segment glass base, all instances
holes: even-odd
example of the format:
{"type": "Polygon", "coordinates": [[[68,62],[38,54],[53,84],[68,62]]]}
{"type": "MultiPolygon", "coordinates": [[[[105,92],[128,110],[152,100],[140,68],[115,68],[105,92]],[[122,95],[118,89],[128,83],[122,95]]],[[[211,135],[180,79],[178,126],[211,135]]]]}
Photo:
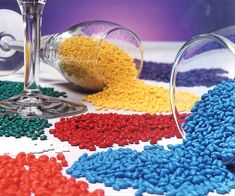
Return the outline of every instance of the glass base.
{"type": "Polygon", "coordinates": [[[0,101],[0,107],[4,108],[6,111],[1,114],[17,113],[21,115],[22,116],[30,118],[31,117],[39,117],[47,119],[54,118],[69,116],[78,114],[83,113],[87,111],[87,107],[86,106],[82,104],[78,104],[51,97],[42,95],[40,92],[36,91],[37,92],[27,91],[23,91],[20,95],[13,97],[10,98],[6,100],[0,101]]]}

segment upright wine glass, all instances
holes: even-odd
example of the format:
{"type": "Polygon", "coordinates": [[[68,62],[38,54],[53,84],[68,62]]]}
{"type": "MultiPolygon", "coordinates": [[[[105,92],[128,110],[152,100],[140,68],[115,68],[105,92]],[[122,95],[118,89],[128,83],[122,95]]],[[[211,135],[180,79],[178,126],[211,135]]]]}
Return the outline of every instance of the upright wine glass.
{"type": "Polygon", "coordinates": [[[43,10],[47,0],[17,0],[20,8],[23,19],[24,27],[24,85],[24,89],[21,94],[17,96],[0,102],[0,107],[6,108],[6,113],[12,113],[16,112],[25,117],[30,117],[39,116],[43,118],[54,118],[64,116],[73,115],[87,111],[87,107],[82,104],[78,104],[42,95],[39,89],[39,73],[40,59],[39,52],[40,48],[41,28],[41,18],[43,10]]]}

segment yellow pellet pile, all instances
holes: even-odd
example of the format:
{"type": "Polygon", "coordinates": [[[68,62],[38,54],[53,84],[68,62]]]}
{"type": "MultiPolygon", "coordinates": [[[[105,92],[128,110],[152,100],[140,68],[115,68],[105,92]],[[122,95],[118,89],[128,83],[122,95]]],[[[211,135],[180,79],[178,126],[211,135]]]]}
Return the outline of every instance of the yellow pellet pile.
{"type": "Polygon", "coordinates": [[[97,40],[86,37],[74,37],[65,40],[61,43],[59,51],[60,57],[60,70],[62,70],[65,76],[74,84],[86,90],[97,91],[102,90],[105,85],[98,76],[97,67],[97,58],[99,46],[99,42],[97,40]]]}
{"type": "MultiPolygon", "coordinates": [[[[137,72],[133,59],[122,49],[106,41],[102,42],[98,51],[99,41],[93,38],[83,37],[74,37],[67,39],[60,45],[61,67],[70,77],[73,76],[74,80],[82,80],[83,88],[94,90],[103,89],[102,91],[85,97],[84,100],[91,103],[97,107],[97,109],[118,109],[129,110],[152,113],[161,112],[170,112],[169,89],[165,88],[148,85],[136,78],[137,72]]],[[[198,97],[188,92],[179,92],[176,96],[178,99],[177,104],[179,111],[189,111],[193,106],[198,97]]]]}

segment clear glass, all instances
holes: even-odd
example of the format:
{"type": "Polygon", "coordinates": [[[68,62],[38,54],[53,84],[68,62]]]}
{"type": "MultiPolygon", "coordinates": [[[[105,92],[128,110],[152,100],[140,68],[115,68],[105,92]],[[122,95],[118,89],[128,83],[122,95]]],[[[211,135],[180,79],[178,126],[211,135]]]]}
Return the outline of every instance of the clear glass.
{"type": "Polygon", "coordinates": [[[4,9],[0,9],[0,62],[0,76],[10,75],[11,74],[19,69],[23,66],[24,62],[23,46],[23,42],[19,44],[21,44],[21,48],[17,48],[21,50],[20,51],[16,50],[12,50],[8,48],[6,43],[11,42],[13,39],[16,43],[16,40],[23,40],[23,23],[21,15],[13,11],[4,9]]]}
{"type": "Polygon", "coordinates": [[[99,59],[99,52],[102,47],[103,43],[107,41],[122,49],[128,53],[134,61],[139,74],[143,64],[143,51],[141,43],[138,37],[131,31],[117,24],[111,22],[105,21],[88,21],[76,25],[70,28],[64,32],[56,34],[51,36],[47,36],[44,41],[45,45],[42,47],[41,54],[41,60],[45,63],[53,66],[69,81],[81,89],[87,91],[99,91],[103,89],[106,85],[102,79],[102,75],[97,68],[97,66],[99,59]],[[86,45],[84,52],[92,51],[96,55],[91,55],[86,58],[83,56],[69,56],[65,59],[60,53],[60,48],[61,44],[67,39],[73,37],[83,37],[92,38],[96,42],[92,45],[86,45]],[[67,69],[70,65],[66,67],[62,65],[66,64],[70,63],[75,66],[75,69],[67,69]],[[90,70],[86,68],[90,66],[90,70]]]}
{"type": "Polygon", "coordinates": [[[40,42],[41,18],[43,10],[46,0],[18,0],[18,2],[21,12],[23,20],[24,32],[24,90],[20,95],[0,102],[0,106],[6,109],[6,112],[9,113],[16,112],[25,117],[30,117],[39,116],[43,118],[53,118],[81,113],[87,110],[86,106],[69,102],[63,100],[57,99],[42,95],[39,89],[39,77],[40,55],[39,56],[40,48],[40,42]]]}
{"type": "MultiPolygon", "coordinates": [[[[61,33],[56,33],[58,34],[44,36],[41,41],[40,58],[41,61],[54,67],[70,82],[81,89],[87,91],[99,91],[103,89],[106,85],[102,79],[102,75],[97,68],[97,66],[99,59],[99,54],[100,50],[105,42],[108,42],[124,50],[133,60],[138,71],[137,76],[141,71],[143,63],[143,51],[141,43],[137,35],[128,29],[118,24],[107,21],[88,21],[76,25],[72,27],[61,33]],[[93,45],[86,45],[86,51],[92,50],[97,55],[90,56],[84,59],[82,56],[70,57],[66,57],[66,59],[60,55],[60,48],[62,43],[66,40],[73,37],[85,37],[94,39],[97,43],[93,45]],[[68,69],[69,66],[64,66],[68,64],[68,61],[76,69],[68,69]],[[90,70],[85,68],[90,67],[90,70]]],[[[0,39],[0,46],[6,50],[22,51],[21,44],[19,40],[12,39],[1,43],[0,39]]],[[[20,68],[16,65],[16,69],[20,68]]],[[[16,70],[12,70],[13,73],[16,70]]]]}
{"type": "MultiPolygon", "coordinates": [[[[186,134],[183,128],[179,117],[180,113],[190,113],[191,109],[188,111],[180,111],[178,101],[181,97],[176,97],[176,93],[183,90],[191,91],[192,92],[200,97],[211,89],[223,80],[235,79],[235,46],[233,42],[235,41],[235,30],[234,26],[230,26],[232,27],[225,28],[212,33],[197,36],[193,38],[184,45],[180,50],[177,55],[173,66],[170,83],[170,98],[172,111],[177,127],[183,138],[185,138],[186,134]],[[180,84],[182,83],[181,79],[190,79],[188,78],[181,78],[182,74],[188,75],[195,82],[193,87],[182,87],[180,84]],[[199,71],[197,70],[206,72],[207,74],[195,76],[189,74],[189,72],[194,73],[191,71],[199,71]],[[207,85],[202,85],[202,81],[206,82],[207,85]],[[210,73],[217,73],[213,74],[210,73]]],[[[235,167],[235,156],[230,160],[223,160],[225,165],[234,169],[235,167]]]]}
{"type": "MultiPolygon", "coordinates": [[[[176,93],[180,91],[189,91],[199,96],[199,97],[211,89],[217,84],[223,80],[228,79],[233,79],[235,75],[235,48],[233,42],[226,38],[220,35],[214,34],[207,34],[203,35],[200,35],[193,38],[189,41],[181,48],[176,57],[172,70],[171,78],[170,83],[170,96],[171,106],[174,118],[178,128],[182,136],[185,137],[185,133],[178,118],[180,113],[188,113],[191,111],[179,111],[179,105],[177,101],[181,97],[176,97],[176,93]],[[191,71],[199,70],[201,69],[206,70],[210,72],[217,70],[218,72],[216,76],[218,78],[213,78],[215,84],[208,84],[207,86],[203,86],[199,83],[202,78],[198,78],[199,82],[194,84],[194,87],[183,87],[179,85],[181,82],[180,74],[184,74],[191,71]]],[[[209,75],[207,79],[209,80],[209,75]]]]}

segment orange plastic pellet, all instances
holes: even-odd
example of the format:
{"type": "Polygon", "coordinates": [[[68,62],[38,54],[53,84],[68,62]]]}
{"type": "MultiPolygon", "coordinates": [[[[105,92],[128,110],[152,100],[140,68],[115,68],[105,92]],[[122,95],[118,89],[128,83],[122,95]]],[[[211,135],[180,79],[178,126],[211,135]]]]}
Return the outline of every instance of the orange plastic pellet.
{"type": "Polygon", "coordinates": [[[67,166],[68,164],[63,154],[58,154],[56,158],[43,155],[38,158],[31,154],[27,155],[24,153],[19,153],[15,158],[5,155],[0,156],[0,196],[12,196],[16,195],[25,196],[30,196],[32,193],[36,196],[65,196],[63,195],[70,196],[80,195],[89,196],[104,196],[104,191],[99,189],[93,192],[89,192],[87,183],[80,181],[76,182],[75,178],[68,178],[65,176],[63,176],[61,171],[63,166],[67,166]],[[61,163],[57,162],[61,160],[61,163]]]}

